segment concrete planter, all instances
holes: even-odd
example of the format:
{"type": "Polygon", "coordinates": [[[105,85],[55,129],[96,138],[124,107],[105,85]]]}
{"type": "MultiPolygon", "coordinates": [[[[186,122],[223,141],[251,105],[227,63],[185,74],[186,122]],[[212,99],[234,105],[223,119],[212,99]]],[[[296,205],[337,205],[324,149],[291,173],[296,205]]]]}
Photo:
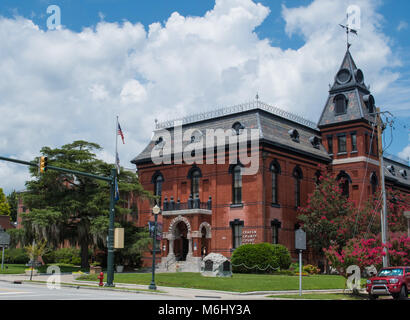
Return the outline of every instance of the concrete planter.
{"type": "Polygon", "coordinates": [[[90,274],[97,274],[99,275],[102,271],[102,267],[100,266],[90,266],[90,274]]]}

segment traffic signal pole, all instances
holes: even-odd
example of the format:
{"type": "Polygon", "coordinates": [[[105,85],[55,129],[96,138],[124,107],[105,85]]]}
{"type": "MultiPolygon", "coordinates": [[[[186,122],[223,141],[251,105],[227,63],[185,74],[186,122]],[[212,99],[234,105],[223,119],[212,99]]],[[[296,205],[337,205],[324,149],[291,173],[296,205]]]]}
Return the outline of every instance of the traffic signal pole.
{"type": "MultiPolygon", "coordinates": [[[[107,266],[107,281],[106,286],[114,286],[113,282],[114,278],[114,229],[115,207],[115,183],[117,176],[117,170],[113,168],[109,177],[100,176],[89,173],[74,170],[47,165],[46,170],[48,169],[57,171],[79,175],[108,182],[110,185],[110,195],[109,218],[108,243],[107,244],[108,249],[107,266]]],[[[31,162],[15,159],[0,156],[0,160],[21,164],[29,166],[33,166],[39,168],[39,163],[35,162],[31,162]]]]}

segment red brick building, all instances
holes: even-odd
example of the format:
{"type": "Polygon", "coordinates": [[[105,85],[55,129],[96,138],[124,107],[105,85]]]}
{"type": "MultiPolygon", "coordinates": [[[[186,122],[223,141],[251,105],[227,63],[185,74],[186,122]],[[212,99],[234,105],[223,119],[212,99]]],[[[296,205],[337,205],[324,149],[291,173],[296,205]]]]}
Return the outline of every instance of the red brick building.
{"type": "MultiPolygon", "coordinates": [[[[161,197],[161,214],[158,219],[162,225],[162,239],[157,249],[162,268],[172,270],[176,260],[186,270],[199,270],[201,255],[213,252],[229,257],[236,247],[244,243],[270,242],[284,244],[294,256],[294,232],[297,227],[297,207],[306,205],[308,194],[314,190],[319,175],[318,164],[328,166],[343,183],[343,193],[358,204],[370,196],[381,182],[377,146],[377,129],[374,125],[375,101],[364,81],[363,72],[357,67],[348,49],[336,75],[318,124],[258,101],[239,105],[181,119],[181,132],[177,134],[176,121],[157,123],[154,138],[142,152],[132,161],[137,167],[140,180],[144,188],[161,197]],[[215,156],[212,163],[205,162],[205,139],[207,129],[221,129],[226,132],[231,129],[233,136],[251,128],[259,132],[259,143],[256,150],[248,140],[248,152],[257,151],[258,171],[251,175],[241,175],[242,163],[230,164],[228,158],[235,151],[225,148],[223,154],[226,160],[224,164],[217,163],[215,156]],[[170,133],[173,149],[170,163],[155,164],[151,157],[153,150],[164,154],[168,144],[160,134],[166,131],[170,133]],[[197,150],[186,153],[204,162],[191,164],[177,162],[183,151],[190,150],[189,145],[202,142],[203,155],[196,155],[197,150]],[[177,148],[179,142],[182,147],[177,148]]],[[[409,193],[410,183],[407,177],[409,166],[404,162],[385,157],[385,182],[409,193]]],[[[150,203],[140,202],[137,222],[138,226],[146,226],[153,218],[150,203]]],[[[152,256],[145,256],[144,264],[150,265],[152,256]]]]}

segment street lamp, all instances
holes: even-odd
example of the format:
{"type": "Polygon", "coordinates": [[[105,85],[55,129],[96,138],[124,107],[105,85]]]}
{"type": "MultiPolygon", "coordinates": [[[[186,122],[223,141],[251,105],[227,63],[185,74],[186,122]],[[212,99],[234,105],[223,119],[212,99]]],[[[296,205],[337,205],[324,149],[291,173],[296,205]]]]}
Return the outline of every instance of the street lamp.
{"type": "Polygon", "coordinates": [[[150,286],[149,284],[149,289],[154,290],[156,290],[157,289],[155,283],[155,258],[156,246],[156,242],[157,222],[157,217],[161,210],[159,206],[157,204],[153,207],[152,211],[154,215],[155,219],[153,237],[153,252],[152,271],[152,278],[150,286]]]}

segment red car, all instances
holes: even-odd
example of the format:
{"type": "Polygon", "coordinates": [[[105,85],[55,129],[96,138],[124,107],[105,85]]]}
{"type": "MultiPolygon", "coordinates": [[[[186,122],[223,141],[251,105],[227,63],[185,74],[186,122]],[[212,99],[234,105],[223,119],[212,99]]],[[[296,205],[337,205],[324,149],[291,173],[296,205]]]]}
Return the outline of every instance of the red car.
{"type": "Polygon", "coordinates": [[[389,267],[387,268],[383,268],[378,272],[377,276],[371,278],[367,280],[366,290],[369,294],[370,299],[376,299],[380,296],[385,295],[391,295],[395,299],[407,299],[410,288],[410,267],[389,267]]]}

